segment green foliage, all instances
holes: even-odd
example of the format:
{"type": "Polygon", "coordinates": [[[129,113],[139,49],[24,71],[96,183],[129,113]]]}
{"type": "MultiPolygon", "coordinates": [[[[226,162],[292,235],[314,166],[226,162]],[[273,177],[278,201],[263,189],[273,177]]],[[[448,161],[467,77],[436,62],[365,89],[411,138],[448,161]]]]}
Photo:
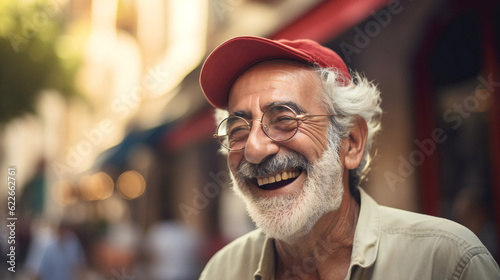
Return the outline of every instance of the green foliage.
{"type": "Polygon", "coordinates": [[[60,4],[61,0],[33,1],[1,0],[0,5],[0,126],[14,118],[26,113],[33,112],[38,96],[43,89],[54,89],[67,97],[75,95],[74,79],[79,63],[78,50],[68,51],[66,42],[68,36],[64,35],[63,8],[60,4]]]}

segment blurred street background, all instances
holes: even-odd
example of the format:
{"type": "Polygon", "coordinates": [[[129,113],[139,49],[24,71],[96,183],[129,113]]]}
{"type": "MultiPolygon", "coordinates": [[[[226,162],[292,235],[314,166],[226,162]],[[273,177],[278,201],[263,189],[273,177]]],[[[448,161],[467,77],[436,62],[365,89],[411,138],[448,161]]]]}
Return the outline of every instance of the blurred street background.
{"type": "Polygon", "coordinates": [[[204,98],[198,83],[201,65],[206,57],[217,45],[234,36],[253,35],[277,39],[313,39],[336,51],[352,69],[363,73],[381,87],[383,103],[382,131],[376,141],[376,156],[369,176],[361,185],[380,204],[452,219],[466,226],[476,233],[498,261],[500,250],[500,2],[492,0],[394,0],[1,0],[0,8],[0,279],[64,279],[74,268],[78,272],[70,279],[174,279],[196,279],[209,258],[226,244],[254,228],[242,202],[232,194],[224,156],[218,153],[219,144],[212,136],[215,129],[213,110],[204,98]]]}

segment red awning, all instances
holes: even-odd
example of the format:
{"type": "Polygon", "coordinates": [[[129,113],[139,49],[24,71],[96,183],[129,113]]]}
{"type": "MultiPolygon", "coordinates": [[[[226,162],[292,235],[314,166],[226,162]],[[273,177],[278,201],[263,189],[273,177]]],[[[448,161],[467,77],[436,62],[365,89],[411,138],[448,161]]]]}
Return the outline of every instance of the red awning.
{"type": "Polygon", "coordinates": [[[313,8],[298,19],[293,22],[282,29],[274,33],[270,38],[275,39],[287,39],[291,40],[298,39],[310,39],[321,43],[325,43],[361,22],[368,17],[374,12],[386,6],[391,1],[385,0],[326,0],[313,8]]]}
{"type": "Polygon", "coordinates": [[[201,141],[201,142],[211,138],[215,130],[215,122],[214,113],[212,108],[207,108],[186,120],[178,125],[166,134],[162,141],[162,147],[164,151],[173,151],[193,144],[201,141]]]}

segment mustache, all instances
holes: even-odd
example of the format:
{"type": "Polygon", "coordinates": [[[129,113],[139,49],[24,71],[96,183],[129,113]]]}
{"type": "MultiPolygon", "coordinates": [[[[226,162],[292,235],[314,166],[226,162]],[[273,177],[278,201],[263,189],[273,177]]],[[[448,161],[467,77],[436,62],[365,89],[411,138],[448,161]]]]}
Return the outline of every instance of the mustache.
{"type": "Polygon", "coordinates": [[[310,164],[304,155],[294,152],[289,152],[289,153],[277,155],[268,158],[264,161],[258,164],[254,164],[247,161],[243,160],[238,169],[238,175],[242,178],[250,178],[267,176],[267,175],[279,172],[286,169],[294,169],[296,168],[309,169],[310,164]]]}

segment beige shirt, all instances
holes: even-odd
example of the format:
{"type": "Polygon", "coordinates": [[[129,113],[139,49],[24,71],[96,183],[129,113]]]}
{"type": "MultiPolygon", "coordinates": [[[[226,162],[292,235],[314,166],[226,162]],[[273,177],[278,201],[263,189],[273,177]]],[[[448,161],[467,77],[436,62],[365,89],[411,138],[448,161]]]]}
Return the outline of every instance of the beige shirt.
{"type": "MultiPolygon", "coordinates": [[[[500,279],[500,269],[491,255],[474,234],[466,228],[454,222],[448,220],[386,207],[379,205],[360,188],[361,198],[360,213],[355,233],[350,266],[346,279],[406,279],[500,279]]],[[[261,230],[257,229],[235,240],[216,254],[209,262],[199,279],[219,280],[226,279],[236,280],[246,279],[275,280],[275,257],[274,240],[267,237],[261,230]]],[[[314,273],[315,268],[311,259],[305,259],[301,266],[293,267],[282,279],[302,279],[309,273],[314,273]],[[293,278],[292,271],[298,277],[293,278]]],[[[314,251],[315,258],[322,259],[335,252],[324,247],[320,239],[314,251]]]]}

